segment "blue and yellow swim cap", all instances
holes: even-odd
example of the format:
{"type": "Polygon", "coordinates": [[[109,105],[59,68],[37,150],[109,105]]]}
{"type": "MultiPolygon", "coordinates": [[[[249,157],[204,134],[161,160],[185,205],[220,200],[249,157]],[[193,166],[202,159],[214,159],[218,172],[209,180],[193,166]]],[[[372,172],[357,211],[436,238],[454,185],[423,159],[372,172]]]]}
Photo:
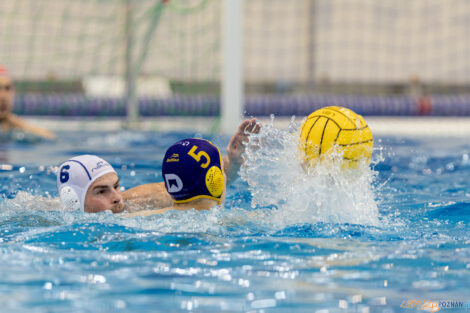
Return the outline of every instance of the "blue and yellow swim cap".
{"type": "Polygon", "coordinates": [[[225,182],[223,174],[221,154],[218,148],[213,144],[206,140],[193,138],[189,138],[177,142],[170,147],[166,152],[163,160],[162,169],[162,173],[167,191],[173,198],[175,203],[183,203],[202,198],[212,199],[216,201],[220,204],[222,195],[225,187],[225,182]]]}

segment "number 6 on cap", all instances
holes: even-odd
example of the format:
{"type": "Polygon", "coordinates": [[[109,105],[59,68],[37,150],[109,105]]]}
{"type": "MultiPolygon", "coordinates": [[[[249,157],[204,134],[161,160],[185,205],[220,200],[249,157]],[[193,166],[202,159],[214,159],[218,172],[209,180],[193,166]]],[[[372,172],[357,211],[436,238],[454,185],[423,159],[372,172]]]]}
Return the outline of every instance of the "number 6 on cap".
{"type": "Polygon", "coordinates": [[[69,165],[64,165],[61,170],[60,173],[60,182],[62,183],[66,183],[69,179],[69,174],[67,170],[71,169],[69,165]]]}

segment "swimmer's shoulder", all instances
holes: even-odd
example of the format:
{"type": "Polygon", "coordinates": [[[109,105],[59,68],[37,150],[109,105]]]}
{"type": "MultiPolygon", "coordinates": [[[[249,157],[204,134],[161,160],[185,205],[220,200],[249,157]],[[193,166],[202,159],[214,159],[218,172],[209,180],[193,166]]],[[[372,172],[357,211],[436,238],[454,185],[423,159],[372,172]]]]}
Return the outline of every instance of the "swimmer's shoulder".
{"type": "Polygon", "coordinates": [[[3,143],[13,141],[21,141],[25,137],[25,133],[19,129],[13,124],[11,123],[9,118],[4,118],[6,119],[0,120],[0,142],[3,143]]]}
{"type": "Polygon", "coordinates": [[[123,192],[123,196],[127,199],[132,199],[141,197],[141,196],[150,194],[156,192],[160,194],[160,193],[167,194],[163,181],[158,183],[150,183],[137,186],[129,189],[123,192]]]}
{"type": "Polygon", "coordinates": [[[15,114],[11,113],[12,114],[9,114],[5,120],[5,126],[8,127],[9,130],[14,129],[24,129],[26,124],[27,124],[26,121],[15,114]]]}
{"type": "Polygon", "coordinates": [[[12,136],[13,139],[19,139],[20,141],[24,139],[29,139],[26,141],[34,141],[34,136],[36,139],[41,138],[52,140],[56,138],[55,134],[44,128],[32,125],[22,118],[14,114],[9,114],[7,118],[1,123],[2,129],[4,131],[15,134],[20,134],[16,136],[12,136]],[[31,134],[28,136],[25,134],[31,134]]]}
{"type": "MultiPolygon", "coordinates": [[[[12,124],[11,118],[12,117],[8,116],[3,119],[0,120],[0,131],[4,133],[8,133],[15,129],[15,126],[13,122],[12,124]]],[[[12,115],[11,113],[10,115],[12,115]]]]}
{"type": "Polygon", "coordinates": [[[159,183],[151,183],[138,186],[125,191],[122,194],[123,200],[132,206],[150,206],[158,208],[164,208],[169,207],[173,205],[173,201],[167,191],[165,187],[163,181],[159,183]]]}

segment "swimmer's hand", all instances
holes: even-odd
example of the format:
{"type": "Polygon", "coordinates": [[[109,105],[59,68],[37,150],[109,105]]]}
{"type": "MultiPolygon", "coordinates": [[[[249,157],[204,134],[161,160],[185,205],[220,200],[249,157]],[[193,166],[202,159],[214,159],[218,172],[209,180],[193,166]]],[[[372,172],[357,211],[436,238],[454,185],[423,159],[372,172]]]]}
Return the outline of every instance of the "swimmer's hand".
{"type": "Polygon", "coordinates": [[[241,123],[238,129],[232,137],[227,147],[227,155],[223,157],[224,163],[224,170],[227,177],[227,184],[228,184],[235,179],[241,166],[243,162],[242,154],[244,153],[245,147],[244,142],[248,142],[248,138],[249,134],[255,133],[259,133],[260,129],[260,125],[255,118],[246,120],[241,123]]]}

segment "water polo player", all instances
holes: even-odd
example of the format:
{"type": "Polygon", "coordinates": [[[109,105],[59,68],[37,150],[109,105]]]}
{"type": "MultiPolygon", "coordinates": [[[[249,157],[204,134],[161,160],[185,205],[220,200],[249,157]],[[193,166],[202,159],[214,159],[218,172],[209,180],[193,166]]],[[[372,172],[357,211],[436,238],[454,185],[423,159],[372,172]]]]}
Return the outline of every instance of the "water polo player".
{"type": "Polygon", "coordinates": [[[134,213],[129,216],[146,216],[161,213],[171,209],[180,210],[187,210],[191,209],[202,210],[207,210],[217,205],[221,204],[225,196],[225,191],[226,179],[223,168],[223,161],[219,149],[209,141],[203,139],[193,138],[189,138],[177,142],[168,149],[165,154],[162,165],[162,173],[166,190],[171,196],[173,200],[173,205],[167,208],[158,210],[148,210],[134,213]]]}
{"type": "Polygon", "coordinates": [[[114,213],[119,213],[123,211],[125,206],[123,200],[119,187],[119,179],[116,172],[110,164],[104,160],[94,155],[82,155],[70,159],[66,161],[60,166],[57,178],[57,186],[61,202],[64,208],[70,210],[79,210],[89,213],[93,213],[110,210],[114,213]]]}
{"type": "Polygon", "coordinates": [[[34,126],[30,124],[23,119],[12,113],[14,102],[15,93],[13,83],[7,70],[0,65],[0,132],[9,132],[13,130],[18,130],[49,139],[54,139],[55,135],[50,131],[37,126],[34,126]]]}
{"type": "MultiPolygon", "coordinates": [[[[65,162],[60,166],[57,179],[57,185],[62,204],[67,209],[80,209],[84,212],[93,213],[110,210],[114,213],[123,212],[128,206],[134,209],[142,209],[142,207],[165,208],[173,204],[172,198],[166,189],[164,183],[153,183],[137,186],[126,191],[121,194],[119,188],[119,180],[117,174],[109,163],[97,156],[83,155],[71,159],[65,162]]],[[[244,150],[243,142],[247,140],[248,134],[259,132],[259,126],[254,118],[241,123],[237,131],[232,137],[227,147],[227,154],[221,163],[228,182],[235,178],[243,161],[241,156],[244,150]]]]}
{"type": "MultiPolygon", "coordinates": [[[[227,184],[229,184],[238,176],[238,172],[242,163],[243,163],[242,155],[245,150],[243,143],[248,141],[248,135],[251,133],[259,133],[260,127],[255,119],[242,121],[238,129],[232,137],[226,149],[226,154],[223,158],[223,169],[227,180],[227,184]]],[[[137,206],[145,206],[155,208],[163,208],[171,205],[172,201],[170,196],[162,183],[151,183],[135,187],[123,192],[123,197],[126,203],[128,202],[132,207],[137,206]],[[169,202],[171,204],[164,205],[169,202]]]]}
{"type": "Polygon", "coordinates": [[[197,209],[208,209],[216,205],[221,204],[225,189],[225,179],[223,171],[222,157],[218,148],[209,141],[203,139],[191,138],[179,141],[172,145],[166,152],[162,165],[162,174],[166,189],[173,199],[174,207],[184,207],[198,201],[197,209]]]}

